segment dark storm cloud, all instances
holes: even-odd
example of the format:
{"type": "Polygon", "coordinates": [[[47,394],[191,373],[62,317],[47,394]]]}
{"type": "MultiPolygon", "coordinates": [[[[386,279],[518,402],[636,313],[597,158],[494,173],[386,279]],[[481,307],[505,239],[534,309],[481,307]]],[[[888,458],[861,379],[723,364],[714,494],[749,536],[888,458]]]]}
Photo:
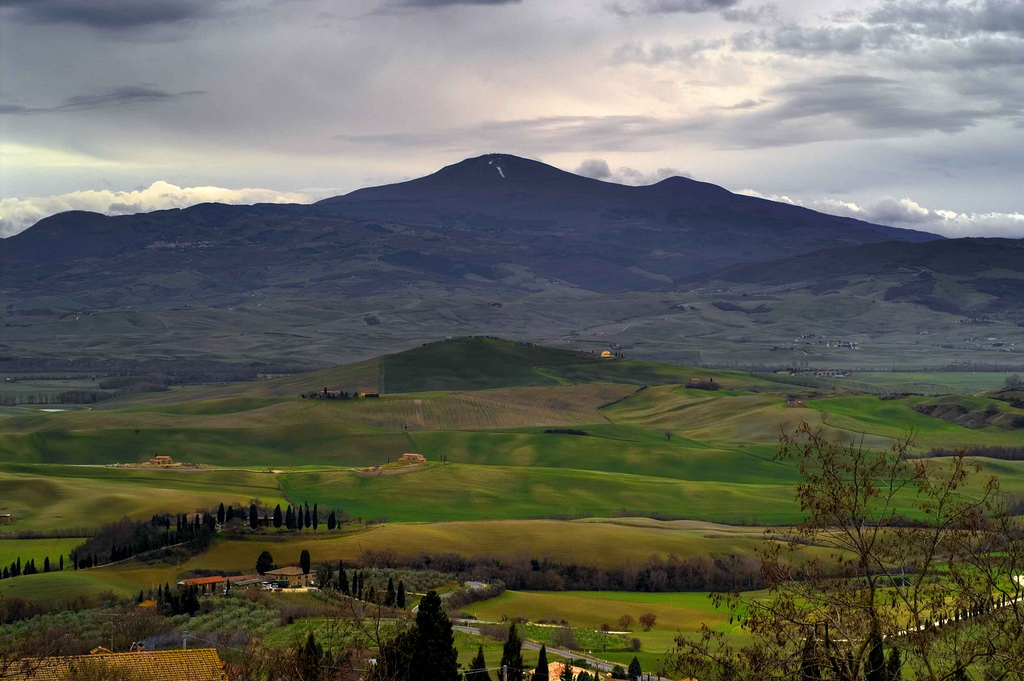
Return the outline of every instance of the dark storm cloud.
{"type": "Polygon", "coordinates": [[[930,132],[960,133],[987,120],[1014,118],[1019,112],[1002,105],[943,106],[946,96],[929,99],[913,86],[897,80],[863,75],[845,75],[810,79],[767,90],[766,95],[773,103],[729,120],[724,126],[730,138],[745,148],[784,146],[816,141],[914,136],[930,132]]]}
{"type": "Polygon", "coordinates": [[[670,14],[679,13],[694,14],[727,10],[739,4],[740,0],[618,0],[607,5],[609,10],[621,16],[670,14]]]}
{"type": "Polygon", "coordinates": [[[899,25],[904,29],[939,38],[951,38],[979,32],[1024,34],[1024,4],[1018,0],[974,0],[962,3],[953,3],[946,0],[907,1],[886,3],[866,15],[866,22],[870,24],[888,24],[899,25]]]}
{"type": "Polygon", "coordinates": [[[888,25],[878,26],[852,25],[848,26],[821,26],[811,27],[789,24],[767,31],[753,31],[736,34],[732,37],[733,48],[739,51],[761,50],[800,56],[824,56],[834,54],[857,54],[866,50],[897,49],[907,45],[907,38],[897,27],[888,25]]]}
{"type": "MultiPolygon", "coordinates": [[[[488,148],[520,149],[533,153],[573,151],[583,148],[611,151],[646,151],[659,148],[669,141],[698,131],[704,139],[714,139],[728,147],[753,149],[790,146],[826,140],[869,139],[912,136],[930,132],[959,133],[986,120],[1001,119],[1016,120],[1021,108],[997,103],[987,106],[942,106],[943,96],[930,101],[912,86],[896,79],[859,75],[846,75],[802,80],[765,91],[766,99],[744,101],[732,106],[709,107],[704,113],[685,118],[660,118],[652,116],[567,116],[505,121],[413,134],[342,135],[334,139],[350,144],[367,147],[471,149],[488,148]]],[[[589,176],[600,177],[604,169],[597,164],[584,169],[589,176]]]]}
{"type": "Polygon", "coordinates": [[[727,21],[732,22],[739,22],[757,24],[773,24],[778,22],[780,14],[778,6],[774,4],[766,4],[760,6],[751,8],[735,7],[727,9],[721,12],[721,17],[727,21]]]}
{"type": "Polygon", "coordinates": [[[98,93],[76,95],[68,98],[58,105],[51,107],[32,107],[16,104],[0,105],[0,114],[25,115],[109,109],[138,104],[156,103],[203,94],[202,91],[169,92],[145,85],[138,86],[126,86],[98,93]]]}
{"type": "Polygon", "coordinates": [[[16,20],[38,24],[75,24],[103,30],[124,30],[156,25],[178,23],[205,16],[211,13],[217,3],[212,0],[0,0],[0,11],[8,13],[16,20]]]}

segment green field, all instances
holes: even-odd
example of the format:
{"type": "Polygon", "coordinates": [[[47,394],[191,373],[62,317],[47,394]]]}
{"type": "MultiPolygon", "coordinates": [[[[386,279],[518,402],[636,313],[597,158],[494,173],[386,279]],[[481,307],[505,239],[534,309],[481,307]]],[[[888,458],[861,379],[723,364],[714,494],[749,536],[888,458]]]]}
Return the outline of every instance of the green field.
{"type": "Polygon", "coordinates": [[[11,530],[28,530],[94,528],[99,524],[114,521],[126,516],[146,518],[160,512],[190,512],[200,508],[215,508],[220,503],[248,506],[250,499],[259,498],[271,504],[282,500],[275,475],[236,471],[151,471],[95,467],[48,465],[7,465],[0,468],[0,512],[11,513],[14,519],[11,530]]]}
{"type": "MultiPolygon", "coordinates": [[[[1023,433],[996,426],[970,429],[916,412],[913,406],[952,400],[972,411],[994,407],[1012,416],[1024,413],[981,392],[998,387],[1002,374],[858,374],[848,385],[930,384],[948,395],[881,400],[875,395],[821,387],[795,405],[789,397],[807,389],[776,377],[627,360],[600,360],[593,354],[485,339],[461,339],[423,346],[395,355],[307,374],[234,385],[191,388],[121,398],[84,410],[56,413],[20,408],[0,414],[0,513],[12,513],[11,532],[95,527],[126,515],[141,519],[159,512],[189,512],[259,499],[266,505],[313,502],[383,526],[348,525],[344,534],[305,536],[318,560],[357,560],[364,551],[390,549],[403,556],[430,551],[501,555],[523,552],[610,567],[656,555],[750,554],[760,543],[760,531],[745,527],[795,523],[802,517],[794,496],[795,468],[774,458],[780,432],[807,422],[833,436],[881,447],[913,431],[916,450],[973,445],[1019,445],[1023,433]],[[379,398],[339,401],[300,399],[299,393],[317,389],[380,390],[388,391],[379,398]],[[145,461],[158,453],[205,467],[174,470],[116,467],[107,464],[145,461]],[[407,452],[424,453],[430,465],[375,474],[352,470],[387,464],[407,452]],[[618,517],[624,515],[687,519],[691,525],[618,517]],[[719,391],[688,388],[692,379],[713,380],[719,391]],[[742,526],[735,533],[704,521],[742,526]]],[[[294,552],[293,538],[260,535],[246,540],[219,540],[209,552],[178,566],[132,566],[23,578],[2,587],[4,592],[59,596],[102,588],[127,593],[195,569],[248,571],[260,549],[294,552]]],[[[1009,491],[1024,492],[1024,462],[983,461],[1009,491]]]]}
{"type": "MultiPolygon", "coordinates": [[[[520,617],[532,622],[543,621],[567,621],[570,626],[598,630],[606,623],[614,631],[621,631],[618,621],[621,616],[627,614],[636,620],[641,613],[652,612],[658,617],[651,631],[645,631],[639,624],[633,623],[624,638],[638,638],[642,644],[640,660],[646,669],[654,670],[662,657],[673,645],[676,637],[681,634],[695,634],[704,623],[717,630],[730,633],[737,629],[729,621],[729,614],[716,610],[706,593],[644,593],[608,591],[524,592],[509,591],[499,598],[467,606],[466,610],[482,621],[500,621],[504,618],[520,617]]],[[[635,653],[598,650],[591,651],[598,657],[626,665],[635,653]]]]}
{"type": "Polygon", "coordinates": [[[345,508],[350,515],[373,519],[380,517],[395,522],[521,518],[610,516],[623,509],[678,517],[744,524],[772,524],[793,522],[800,518],[799,508],[792,497],[792,485],[772,483],[737,483],[719,480],[694,482],[638,475],[606,473],[574,469],[555,469],[450,464],[433,466],[415,473],[385,477],[362,477],[346,472],[315,472],[287,474],[281,477],[282,489],[292,498],[345,508]]]}
{"type": "Polygon", "coordinates": [[[927,394],[947,394],[951,393],[968,394],[1000,389],[1004,387],[1006,378],[1012,374],[996,372],[955,372],[933,373],[909,372],[856,372],[850,375],[850,381],[877,386],[889,392],[897,393],[908,392],[919,392],[927,394]]]}
{"type": "Polygon", "coordinates": [[[0,539],[0,568],[8,566],[13,562],[20,558],[23,565],[30,559],[34,559],[38,569],[42,571],[44,559],[48,556],[55,569],[59,564],[59,560],[62,555],[69,566],[68,557],[71,551],[85,541],[83,538],[73,538],[21,539],[0,539]]]}

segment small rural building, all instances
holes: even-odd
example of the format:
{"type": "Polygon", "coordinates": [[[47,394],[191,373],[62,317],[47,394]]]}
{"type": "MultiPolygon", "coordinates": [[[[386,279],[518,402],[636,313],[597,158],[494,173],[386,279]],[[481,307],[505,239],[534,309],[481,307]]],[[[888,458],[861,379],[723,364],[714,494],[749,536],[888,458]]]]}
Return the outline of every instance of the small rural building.
{"type": "Polygon", "coordinates": [[[421,464],[427,463],[426,459],[423,455],[416,453],[405,453],[398,459],[398,463],[421,464]]]}
{"type": "Polygon", "coordinates": [[[10,524],[12,521],[12,514],[8,513],[3,513],[5,514],[0,514],[0,524],[10,524]]]}
{"type": "MultiPolygon", "coordinates": [[[[548,678],[553,680],[561,678],[565,665],[560,662],[552,662],[548,664],[548,678]]],[[[573,679],[577,678],[581,672],[585,671],[585,669],[577,666],[572,666],[571,670],[573,679]]],[[[531,674],[535,674],[537,672],[531,672],[531,674]]]]}
{"type": "Polygon", "coordinates": [[[362,392],[360,397],[367,398],[378,398],[380,397],[380,393],[378,392],[362,392]]]}
{"type": "Polygon", "coordinates": [[[200,593],[206,595],[223,593],[228,582],[228,578],[224,576],[210,576],[208,577],[191,578],[182,580],[178,582],[178,586],[195,586],[199,588],[200,593]]]}
{"type": "Polygon", "coordinates": [[[155,456],[148,461],[149,465],[160,466],[165,466],[174,464],[170,456],[163,455],[155,456]]]}
{"type": "Polygon", "coordinates": [[[265,573],[264,578],[269,581],[274,582],[289,588],[301,588],[311,586],[314,580],[313,575],[304,573],[301,567],[297,566],[286,566],[265,573]]]}
{"type": "Polygon", "coordinates": [[[216,649],[199,649],[114,653],[102,647],[95,649],[91,655],[65,656],[45,658],[27,658],[13,662],[10,668],[5,670],[4,679],[12,681],[65,681],[72,678],[128,678],[143,681],[227,681],[228,677],[216,649]]]}

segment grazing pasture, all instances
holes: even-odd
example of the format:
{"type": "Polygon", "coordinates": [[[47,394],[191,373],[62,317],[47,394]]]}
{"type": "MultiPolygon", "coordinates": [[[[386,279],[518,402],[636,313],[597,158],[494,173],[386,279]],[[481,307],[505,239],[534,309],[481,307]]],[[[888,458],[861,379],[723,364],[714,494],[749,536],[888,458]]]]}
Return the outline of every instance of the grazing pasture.
{"type": "Polygon", "coordinates": [[[8,464],[0,467],[0,512],[11,512],[17,520],[9,526],[11,531],[90,528],[128,516],[142,519],[161,512],[192,512],[198,509],[216,508],[219,503],[248,506],[250,498],[260,498],[269,504],[283,499],[275,476],[238,470],[193,472],[170,470],[140,470],[77,466],[8,464]]]}
{"type": "Polygon", "coordinates": [[[8,566],[13,562],[20,558],[23,565],[27,560],[34,559],[38,569],[42,572],[45,557],[49,557],[55,570],[59,564],[59,557],[64,556],[66,563],[70,566],[68,559],[71,550],[83,543],[86,539],[73,537],[63,537],[59,538],[27,539],[18,539],[0,538],[0,569],[8,566]]]}
{"type": "MultiPolygon", "coordinates": [[[[880,400],[874,395],[817,392],[791,398],[804,387],[745,372],[698,369],[630,360],[599,360],[592,354],[485,339],[462,339],[427,345],[396,355],[312,373],[243,384],[184,389],[119,398],[87,410],[57,413],[17,409],[0,418],[0,513],[14,513],[10,531],[93,528],[126,515],[140,520],[160,512],[191,512],[260,499],[264,505],[310,503],[379,524],[350,524],[343,531],[293,534],[261,533],[245,538],[219,538],[207,552],[176,565],[134,563],[67,574],[27,576],[0,586],[0,592],[65,597],[104,589],[127,594],[195,570],[249,571],[260,551],[269,549],[278,561],[294,561],[307,546],[315,559],[356,561],[368,550],[413,557],[428,552],[541,558],[606,567],[642,562],[652,556],[749,555],[763,541],[759,527],[796,523],[802,516],[793,491],[798,476],[792,463],[775,460],[779,434],[805,421],[832,435],[880,448],[913,430],[918,452],[935,446],[1018,445],[1019,433],[992,426],[972,429],[919,413],[913,406],[953,400],[968,409],[1014,411],[1009,404],[960,392],[989,384],[998,376],[914,375],[914,381],[948,382],[951,395],[880,400]],[[402,475],[380,476],[353,471],[394,461],[405,452],[422,453],[430,463],[402,475]],[[382,384],[389,390],[379,398],[349,400],[299,399],[299,393],[325,388],[378,390],[382,384]],[[103,465],[145,461],[158,453],[203,467],[171,470],[103,465]],[[719,390],[694,389],[691,378],[714,384],[719,390]]],[[[1006,490],[1024,493],[1024,462],[981,460],[986,472],[998,474],[1006,490]]],[[[889,376],[862,374],[880,382],[889,376]]]]}
{"type": "Polygon", "coordinates": [[[741,524],[774,524],[795,522],[800,516],[799,507],[793,499],[791,485],[775,483],[738,484],[716,481],[693,482],[638,475],[569,469],[553,469],[451,464],[435,465],[413,474],[385,477],[361,477],[348,472],[316,471],[280,475],[283,492],[293,499],[319,499],[321,504],[346,508],[350,515],[401,522],[525,518],[612,516],[624,508],[636,512],[741,524]]]}

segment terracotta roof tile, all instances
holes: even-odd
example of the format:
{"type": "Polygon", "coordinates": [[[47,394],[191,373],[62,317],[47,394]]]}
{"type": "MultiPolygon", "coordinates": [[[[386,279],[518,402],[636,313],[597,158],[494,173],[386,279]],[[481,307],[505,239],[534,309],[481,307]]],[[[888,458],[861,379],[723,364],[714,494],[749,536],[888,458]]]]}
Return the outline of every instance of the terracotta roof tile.
{"type": "Polygon", "coordinates": [[[3,679],[17,681],[66,681],[75,669],[101,672],[107,669],[121,671],[134,681],[227,681],[227,676],[216,649],[195,649],[191,650],[152,651],[124,653],[99,652],[93,655],[46,658],[28,658],[20,661],[7,671],[3,679]]]}

